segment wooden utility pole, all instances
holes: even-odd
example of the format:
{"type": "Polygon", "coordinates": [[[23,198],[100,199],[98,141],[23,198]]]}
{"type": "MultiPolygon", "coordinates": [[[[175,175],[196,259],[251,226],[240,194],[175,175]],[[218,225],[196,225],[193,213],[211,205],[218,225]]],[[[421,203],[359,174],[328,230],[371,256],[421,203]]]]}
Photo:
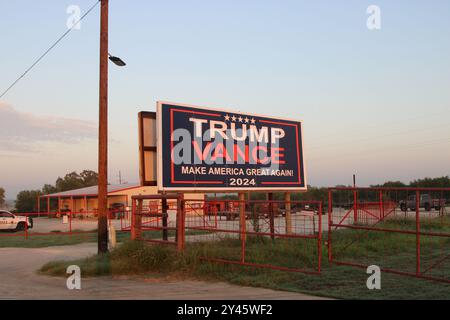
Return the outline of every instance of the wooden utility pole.
{"type": "Polygon", "coordinates": [[[108,252],[107,202],[107,190],[108,148],[108,62],[108,18],[109,0],[101,0],[100,45],[100,74],[99,107],[99,135],[98,170],[98,253],[103,254],[108,252]]]}

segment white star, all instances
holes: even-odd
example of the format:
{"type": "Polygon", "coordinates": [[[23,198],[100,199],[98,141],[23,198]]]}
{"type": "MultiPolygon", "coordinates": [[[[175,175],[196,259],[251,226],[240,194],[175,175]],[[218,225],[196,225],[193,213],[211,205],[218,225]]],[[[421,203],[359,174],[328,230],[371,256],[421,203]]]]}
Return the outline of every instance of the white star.
{"type": "Polygon", "coordinates": [[[227,114],[225,117],[225,121],[229,121],[230,120],[230,116],[227,114]]]}
{"type": "Polygon", "coordinates": [[[253,118],[252,117],[251,122],[252,124],[256,124],[256,120],[253,118]]]}
{"type": "Polygon", "coordinates": [[[245,123],[249,123],[249,121],[250,121],[248,117],[247,117],[243,120],[245,120],[245,123]]]}
{"type": "Polygon", "coordinates": [[[240,116],[238,120],[240,120],[238,121],[242,123],[243,122],[243,118],[241,117],[240,116]]]}
{"type": "Polygon", "coordinates": [[[232,120],[234,122],[236,122],[237,119],[236,116],[233,115],[232,120]]]}

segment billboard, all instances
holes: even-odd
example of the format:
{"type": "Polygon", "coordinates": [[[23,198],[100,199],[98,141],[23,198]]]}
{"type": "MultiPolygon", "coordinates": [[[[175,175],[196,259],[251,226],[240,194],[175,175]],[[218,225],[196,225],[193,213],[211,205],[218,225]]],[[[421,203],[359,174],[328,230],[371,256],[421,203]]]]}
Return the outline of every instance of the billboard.
{"type": "Polygon", "coordinates": [[[297,191],[306,190],[307,186],[305,171],[302,138],[302,122],[299,121],[225,110],[212,109],[175,103],[157,102],[157,183],[160,191],[234,191],[234,192],[255,190],[266,191],[297,191]]]}

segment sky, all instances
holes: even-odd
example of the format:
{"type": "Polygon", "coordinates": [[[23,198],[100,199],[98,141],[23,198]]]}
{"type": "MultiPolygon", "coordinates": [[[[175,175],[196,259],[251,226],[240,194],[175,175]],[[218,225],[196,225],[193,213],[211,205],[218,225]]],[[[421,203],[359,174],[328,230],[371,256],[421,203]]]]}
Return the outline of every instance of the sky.
{"type": "MultiPolygon", "coordinates": [[[[298,119],[304,122],[305,159],[309,184],[317,186],[351,184],[353,172],[357,174],[358,185],[365,186],[391,180],[410,181],[420,177],[450,175],[450,2],[445,0],[423,1],[391,1],[371,0],[326,1],[244,0],[213,1],[208,0],[136,1],[110,0],[110,52],[128,62],[125,68],[110,67],[109,122],[110,126],[109,181],[117,184],[120,170],[124,181],[139,182],[138,139],[137,115],[139,111],[154,111],[158,100],[176,102],[298,119]],[[369,30],[367,9],[371,4],[380,7],[381,29],[369,30]]],[[[6,188],[7,198],[14,198],[21,189],[38,189],[71,171],[97,168],[98,72],[99,52],[99,5],[82,22],[79,30],[74,30],[37,66],[0,100],[0,187],[6,188]]],[[[0,0],[0,91],[4,90],[67,29],[68,6],[79,6],[83,15],[96,0],[0,0]]]]}

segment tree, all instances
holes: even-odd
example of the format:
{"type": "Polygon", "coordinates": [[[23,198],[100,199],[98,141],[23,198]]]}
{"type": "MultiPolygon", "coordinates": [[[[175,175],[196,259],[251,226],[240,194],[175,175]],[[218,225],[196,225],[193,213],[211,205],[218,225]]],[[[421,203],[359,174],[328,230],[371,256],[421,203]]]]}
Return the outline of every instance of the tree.
{"type": "Polygon", "coordinates": [[[407,187],[407,185],[402,182],[398,181],[388,181],[381,185],[372,185],[371,187],[377,188],[375,187],[392,188],[400,188],[407,187]]]}
{"type": "Polygon", "coordinates": [[[0,208],[3,208],[5,205],[5,190],[4,188],[0,188],[0,208]]]}
{"type": "Polygon", "coordinates": [[[418,179],[411,182],[410,185],[411,187],[430,188],[445,188],[450,187],[450,180],[449,176],[444,176],[446,177],[430,178],[429,177],[422,179],[418,179]]]}
{"type": "Polygon", "coordinates": [[[98,185],[98,173],[90,170],[85,170],[81,172],[80,177],[82,178],[84,186],[87,187],[98,185]]]}
{"type": "Polygon", "coordinates": [[[37,211],[37,200],[38,196],[42,193],[38,190],[25,190],[20,192],[17,196],[15,204],[16,208],[19,213],[26,213],[33,212],[37,211]]]}
{"type": "Polygon", "coordinates": [[[56,188],[57,192],[61,192],[73,190],[87,187],[94,186],[98,184],[98,175],[96,172],[89,170],[83,170],[80,175],[76,172],[67,173],[64,178],[59,177],[56,182],[56,188]]]}
{"type": "MultiPolygon", "coordinates": [[[[65,175],[64,178],[59,177],[56,181],[55,186],[47,184],[42,187],[42,191],[38,190],[26,190],[22,191],[17,195],[16,202],[16,209],[20,212],[33,212],[38,209],[37,201],[38,197],[43,194],[45,195],[88,187],[93,186],[98,184],[98,175],[96,172],[89,170],[84,170],[79,174],[76,172],[72,172],[65,175]]],[[[55,207],[55,203],[53,203],[51,207],[55,207]]]]}
{"type": "Polygon", "coordinates": [[[58,192],[57,188],[54,186],[49,184],[45,184],[43,188],[42,189],[42,194],[46,195],[51,194],[58,192]]]}

